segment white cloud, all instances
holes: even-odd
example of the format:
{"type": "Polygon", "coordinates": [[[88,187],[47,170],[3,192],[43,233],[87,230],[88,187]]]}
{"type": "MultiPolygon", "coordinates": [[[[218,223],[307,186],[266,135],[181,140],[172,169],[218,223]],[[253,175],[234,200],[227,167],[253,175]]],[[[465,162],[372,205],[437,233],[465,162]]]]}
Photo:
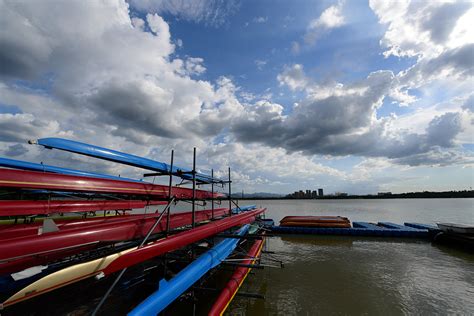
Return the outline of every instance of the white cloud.
{"type": "Polygon", "coordinates": [[[318,39],[330,30],[336,28],[343,26],[346,23],[345,18],[342,12],[343,3],[340,2],[336,5],[330,6],[329,8],[325,9],[319,17],[313,20],[309,23],[307,31],[304,37],[305,42],[310,45],[314,45],[318,39]]]}
{"type": "Polygon", "coordinates": [[[258,59],[254,61],[255,64],[259,70],[262,70],[263,68],[267,63],[267,61],[265,60],[260,60],[258,59]]]}
{"type": "Polygon", "coordinates": [[[295,64],[291,66],[285,66],[283,72],[278,75],[277,79],[281,85],[286,85],[293,91],[306,89],[305,88],[309,85],[310,79],[305,75],[302,64],[295,64]]]}
{"type": "Polygon", "coordinates": [[[472,34],[472,27],[468,27],[467,22],[465,18],[461,19],[464,15],[473,15],[472,8],[472,3],[466,2],[417,1],[396,1],[370,0],[370,6],[377,15],[381,24],[387,24],[388,28],[380,44],[387,49],[384,55],[388,56],[392,55],[402,57],[432,58],[437,56],[448,49],[452,49],[473,41],[473,37],[468,38],[468,34],[472,34]],[[455,40],[460,36],[464,37],[464,41],[455,40]]]}
{"type": "Polygon", "coordinates": [[[300,44],[298,42],[294,41],[291,43],[291,47],[290,50],[292,54],[296,55],[300,53],[301,49],[300,44]]]}
{"type": "Polygon", "coordinates": [[[264,16],[258,16],[260,17],[255,17],[252,21],[255,23],[266,23],[268,21],[268,17],[267,16],[263,17],[264,16]]]}

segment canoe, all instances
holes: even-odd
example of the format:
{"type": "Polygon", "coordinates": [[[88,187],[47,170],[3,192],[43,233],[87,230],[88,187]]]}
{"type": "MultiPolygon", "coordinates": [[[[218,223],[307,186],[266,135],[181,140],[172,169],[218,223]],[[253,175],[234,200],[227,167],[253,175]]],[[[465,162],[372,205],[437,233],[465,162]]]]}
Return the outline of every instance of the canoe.
{"type": "Polygon", "coordinates": [[[222,232],[236,226],[248,224],[255,221],[256,217],[265,211],[265,209],[257,209],[257,210],[246,212],[206,224],[148,244],[141,248],[134,247],[108,256],[72,266],[55,272],[40,279],[19,291],[6,300],[0,305],[0,309],[76,282],[90,277],[99,276],[106,276],[123,269],[145,261],[152,258],[183,247],[222,232]]]}
{"type": "MultiPolygon", "coordinates": [[[[57,149],[84,155],[105,160],[154,171],[162,173],[169,173],[171,169],[171,166],[165,163],[138,156],[125,153],[93,145],[65,139],[59,138],[43,138],[38,140],[28,141],[32,144],[37,144],[49,149],[57,149]]],[[[191,170],[186,170],[177,166],[173,166],[172,174],[188,180],[192,180],[192,175],[191,170]]],[[[224,183],[224,181],[204,174],[198,173],[196,175],[196,180],[206,183],[224,183]]]]}
{"type": "Polygon", "coordinates": [[[168,203],[164,201],[152,201],[130,200],[2,200],[0,203],[0,216],[14,216],[37,215],[46,215],[56,213],[63,213],[86,212],[95,211],[118,210],[129,210],[137,208],[143,208],[148,205],[164,205],[168,203]]]}
{"type": "Polygon", "coordinates": [[[135,181],[140,182],[140,181],[128,178],[125,178],[103,174],[84,171],[66,168],[58,167],[54,166],[23,161],[11,159],[0,157],[0,166],[4,167],[24,170],[35,171],[48,172],[71,175],[92,177],[99,178],[105,178],[115,180],[135,181]]]}
{"type": "MultiPolygon", "coordinates": [[[[121,194],[129,194],[153,197],[160,199],[168,199],[169,195],[169,187],[166,185],[159,185],[142,182],[137,182],[118,180],[114,180],[80,176],[66,175],[42,172],[5,169],[0,169],[0,187],[39,189],[44,189],[64,191],[89,192],[121,194]]],[[[192,189],[179,187],[172,187],[171,195],[176,197],[176,199],[190,199],[194,196],[192,189]]],[[[196,199],[206,199],[222,197],[222,193],[213,193],[201,190],[196,190],[196,199]]]]}
{"type": "Polygon", "coordinates": [[[474,226],[470,225],[459,224],[449,223],[437,223],[438,228],[442,231],[447,233],[466,234],[474,234],[474,226]]]}
{"type": "MultiPolygon", "coordinates": [[[[159,287],[157,291],[153,293],[137,306],[128,314],[129,316],[148,315],[157,315],[162,311],[170,304],[180,296],[202,277],[213,268],[217,266],[233,252],[240,240],[235,238],[228,238],[223,240],[206,252],[200,256],[185,268],[168,281],[163,278],[159,283],[159,287]]],[[[248,231],[250,225],[246,224],[235,233],[242,236],[248,231]]]]}
{"type": "MultiPolygon", "coordinates": [[[[252,268],[246,267],[238,267],[235,271],[226,285],[219,295],[217,299],[211,308],[209,312],[210,316],[222,315],[225,311],[231,302],[245,280],[247,276],[250,272],[252,268]]],[[[246,255],[247,259],[241,262],[243,264],[254,264],[259,256],[262,250],[264,243],[264,239],[260,240],[256,240],[246,255]]]]}
{"type": "MultiPolygon", "coordinates": [[[[128,215],[111,219],[111,222],[103,222],[96,224],[82,225],[64,230],[60,225],[60,231],[36,235],[31,235],[1,240],[0,247],[0,275],[8,272],[17,271],[31,266],[40,264],[69,255],[97,247],[99,243],[111,243],[144,237],[156,221],[157,214],[150,214],[146,215],[128,215]]],[[[170,228],[173,229],[191,224],[192,218],[192,212],[170,214],[170,228]]],[[[211,219],[211,210],[196,211],[196,223],[211,219]]],[[[166,230],[167,220],[164,216],[153,232],[157,233],[166,230]]],[[[214,210],[214,215],[218,217],[228,213],[228,209],[222,208],[214,210]]]]}

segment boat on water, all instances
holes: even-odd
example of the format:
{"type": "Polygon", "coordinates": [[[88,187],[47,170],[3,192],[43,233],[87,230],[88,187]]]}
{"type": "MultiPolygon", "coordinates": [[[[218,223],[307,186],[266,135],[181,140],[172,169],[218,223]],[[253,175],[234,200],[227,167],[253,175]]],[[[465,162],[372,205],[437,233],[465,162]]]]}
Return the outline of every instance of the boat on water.
{"type": "Polygon", "coordinates": [[[457,224],[451,223],[437,223],[438,228],[442,231],[446,233],[451,233],[469,235],[474,235],[474,226],[472,225],[457,224]]]}
{"type": "Polygon", "coordinates": [[[285,216],[280,222],[280,227],[307,227],[344,228],[350,228],[351,226],[349,219],[345,217],[335,216],[285,216]]]}

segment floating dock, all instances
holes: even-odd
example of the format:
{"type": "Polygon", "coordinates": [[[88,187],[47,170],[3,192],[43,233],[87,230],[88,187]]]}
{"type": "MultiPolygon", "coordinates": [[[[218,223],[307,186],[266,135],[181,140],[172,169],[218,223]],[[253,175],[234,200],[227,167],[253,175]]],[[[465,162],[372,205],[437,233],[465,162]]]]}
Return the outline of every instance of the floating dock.
{"type": "Polygon", "coordinates": [[[290,227],[274,226],[270,227],[273,233],[290,234],[300,234],[323,235],[335,235],[358,236],[383,237],[397,237],[420,238],[429,238],[429,229],[436,229],[436,227],[428,225],[416,223],[405,223],[401,225],[389,222],[378,222],[377,224],[366,222],[353,222],[351,228],[331,228],[297,227],[290,227]]]}

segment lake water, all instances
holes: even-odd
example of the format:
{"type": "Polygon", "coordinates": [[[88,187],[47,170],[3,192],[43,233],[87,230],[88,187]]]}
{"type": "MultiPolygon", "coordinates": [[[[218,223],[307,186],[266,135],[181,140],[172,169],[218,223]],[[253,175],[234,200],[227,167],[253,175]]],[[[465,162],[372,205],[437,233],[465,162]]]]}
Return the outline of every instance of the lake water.
{"type": "MultiPolygon", "coordinates": [[[[243,285],[242,291],[265,294],[266,300],[235,298],[229,310],[230,315],[345,315],[349,314],[390,315],[410,314],[415,315],[451,314],[474,315],[474,254],[468,253],[420,240],[369,238],[357,238],[337,236],[308,236],[291,235],[279,237],[268,238],[267,249],[276,253],[263,255],[263,262],[274,265],[273,259],[283,260],[284,268],[269,268],[255,271],[243,285]]],[[[452,222],[474,224],[474,199],[378,199],[374,200],[284,200],[242,201],[241,205],[250,204],[267,207],[267,218],[272,218],[277,222],[286,215],[339,215],[348,217],[352,221],[389,221],[397,223],[416,222],[431,224],[438,222],[452,222]]]]}

